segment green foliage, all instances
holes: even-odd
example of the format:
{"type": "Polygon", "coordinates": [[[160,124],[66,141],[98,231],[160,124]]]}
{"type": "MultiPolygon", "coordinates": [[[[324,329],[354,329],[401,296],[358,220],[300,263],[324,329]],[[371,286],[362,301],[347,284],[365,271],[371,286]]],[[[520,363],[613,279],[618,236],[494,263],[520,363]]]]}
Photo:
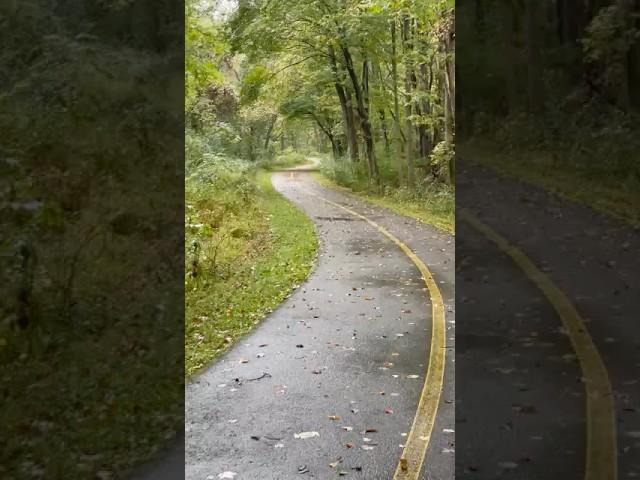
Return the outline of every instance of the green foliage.
{"type": "Polygon", "coordinates": [[[145,1],[128,2],[113,10],[113,1],[80,8],[77,2],[60,2],[59,9],[69,11],[64,17],[52,12],[51,2],[44,1],[5,2],[0,9],[0,40],[6,48],[0,55],[0,68],[3,90],[0,96],[0,163],[3,185],[0,189],[0,298],[0,374],[5,389],[1,419],[5,438],[0,461],[3,478],[56,478],[81,479],[100,475],[118,477],[155,453],[183,425],[183,388],[174,379],[183,377],[182,342],[175,333],[181,326],[181,295],[171,279],[182,270],[182,260],[166,253],[179,251],[182,238],[155,233],[180,229],[180,221],[166,213],[181,210],[182,192],[175,184],[175,159],[182,155],[182,135],[175,135],[181,121],[173,115],[182,101],[181,51],[173,50],[176,23],[167,4],[156,4],[148,13],[162,33],[142,24],[132,29],[131,13],[145,11],[145,1]],[[26,268],[17,268],[24,248],[33,254],[26,268]],[[17,328],[27,318],[26,327],[17,328]]]}
{"type": "Polygon", "coordinates": [[[242,105],[243,104],[251,104],[257,101],[260,95],[261,91],[268,79],[269,73],[267,68],[262,65],[257,65],[248,70],[242,80],[240,95],[242,105]]]}
{"type": "Polygon", "coordinates": [[[381,165],[381,174],[384,186],[380,188],[371,185],[363,168],[354,167],[345,161],[337,161],[324,157],[321,163],[321,176],[317,177],[320,181],[332,187],[343,187],[360,198],[375,204],[392,210],[398,213],[416,218],[428,224],[433,225],[449,233],[454,233],[455,225],[455,193],[453,188],[444,183],[436,182],[426,179],[413,187],[399,186],[396,170],[389,160],[382,160],[381,165]]]}
{"type": "Polygon", "coordinates": [[[235,161],[235,168],[230,170],[222,163],[209,165],[188,179],[187,195],[185,288],[187,309],[186,314],[185,352],[186,374],[191,375],[223,352],[283,300],[290,290],[305,278],[311,269],[317,247],[315,231],[311,221],[273,189],[269,175],[255,170],[245,162],[241,176],[235,173],[240,165],[235,161]]]}
{"type": "MultiPolygon", "coordinates": [[[[451,166],[453,164],[455,156],[455,150],[454,145],[446,141],[442,141],[435,146],[430,156],[430,162],[433,172],[438,176],[444,178],[448,178],[452,175],[451,166]]],[[[451,181],[447,183],[452,183],[451,181]]]]}
{"type": "Polygon", "coordinates": [[[610,88],[626,82],[627,71],[626,66],[630,49],[639,39],[640,33],[628,19],[628,12],[624,11],[620,5],[614,5],[601,9],[587,27],[584,38],[582,40],[585,61],[599,64],[603,69],[601,81],[605,87],[610,88]]]}
{"type": "Polygon", "coordinates": [[[290,147],[276,154],[274,158],[265,160],[260,163],[261,168],[269,170],[275,170],[287,168],[308,163],[307,155],[290,147]]]}

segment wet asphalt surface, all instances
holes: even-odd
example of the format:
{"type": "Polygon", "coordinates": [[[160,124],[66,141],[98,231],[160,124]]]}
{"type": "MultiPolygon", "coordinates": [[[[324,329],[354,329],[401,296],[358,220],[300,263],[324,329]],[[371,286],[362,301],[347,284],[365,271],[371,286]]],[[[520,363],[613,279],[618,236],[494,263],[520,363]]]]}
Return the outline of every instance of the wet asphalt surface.
{"type": "Polygon", "coordinates": [[[192,379],[186,389],[186,478],[190,480],[216,479],[225,472],[236,472],[235,479],[328,479],[337,477],[386,480],[392,478],[412,423],[426,373],[430,335],[431,308],[427,289],[416,267],[398,247],[366,222],[319,200],[311,192],[353,209],[381,225],[414,250],[432,272],[445,300],[447,329],[447,360],[441,401],[421,479],[453,479],[454,462],[454,362],[454,238],[431,227],[319,186],[306,171],[274,173],[273,182],[277,189],[306,212],[315,223],[321,243],[317,264],[307,281],[253,331],[211,367],[192,379]],[[317,432],[317,437],[295,438],[302,432],[317,432]]]}
{"type": "MultiPolygon", "coordinates": [[[[533,283],[527,279],[510,258],[458,216],[456,241],[457,265],[458,316],[464,320],[457,330],[456,425],[456,479],[583,479],[585,475],[585,392],[579,364],[558,316],[533,283]]],[[[619,479],[640,478],[640,298],[638,294],[640,270],[640,236],[638,230],[541,190],[469,164],[460,164],[456,196],[457,208],[465,208],[519,248],[565,292],[582,316],[608,369],[614,395],[618,443],[619,479]]]]}

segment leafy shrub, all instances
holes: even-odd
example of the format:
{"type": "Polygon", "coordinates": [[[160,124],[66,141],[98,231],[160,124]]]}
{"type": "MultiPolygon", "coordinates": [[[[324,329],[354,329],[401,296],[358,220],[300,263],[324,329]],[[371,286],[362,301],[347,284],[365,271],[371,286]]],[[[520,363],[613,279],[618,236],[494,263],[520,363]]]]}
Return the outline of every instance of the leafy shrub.
{"type": "Polygon", "coordinates": [[[432,170],[439,178],[447,179],[447,183],[452,183],[453,179],[453,173],[451,169],[454,161],[455,153],[455,146],[451,143],[446,141],[442,141],[435,146],[431,154],[430,159],[432,170]]]}
{"type": "Polygon", "coordinates": [[[271,169],[281,168],[285,168],[305,163],[307,160],[307,156],[304,154],[290,147],[288,147],[283,151],[275,156],[274,160],[266,160],[261,164],[265,167],[271,169]]]}

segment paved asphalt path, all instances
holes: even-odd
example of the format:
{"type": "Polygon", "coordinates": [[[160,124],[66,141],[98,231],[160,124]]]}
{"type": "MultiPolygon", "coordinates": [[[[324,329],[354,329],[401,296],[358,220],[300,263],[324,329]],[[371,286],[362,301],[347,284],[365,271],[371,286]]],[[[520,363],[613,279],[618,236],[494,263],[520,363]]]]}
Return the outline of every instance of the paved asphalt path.
{"type": "MultiPolygon", "coordinates": [[[[503,478],[580,480],[588,478],[585,466],[587,429],[584,379],[572,345],[559,317],[545,296],[512,260],[483,234],[462,219],[458,212],[456,237],[458,297],[457,313],[464,321],[457,329],[456,454],[456,478],[474,480],[503,478]]],[[[640,478],[640,294],[640,240],[638,230],[579,205],[558,198],[540,189],[503,177],[479,167],[461,163],[456,195],[458,209],[466,209],[521,250],[566,294],[584,320],[608,372],[613,396],[617,447],[610,457],[618,463],[618,479],[640,478]]]]}
{"type": "Polygon", "coordinates": [[[305,211],[316,224],[321,243],[317,265],[308,279],[283,304],[217,362],[191,380],[186,389],[186,479],[191,480],[217,479],[225,472],[236,472],[235,480],[335,478],[342,472],[349,478],[372,480],[392,480],[415,415],[426,373],[431,326],[431,309],[428,292],[417,268],[402,250],[367,222],[319,199],[317,195],[345,206],[380,224],[412,249],[430,269],[445,299],[447,350],[444,390],[420,479],[453,479],[454,461],[454,250],[454,238],[426,225],[319,186],[308,171],[274,173],[273,180],[276,189],[305,211]],[[305,439],[294,437],[302,432],[317,432],[318,436],[305,439]]]}

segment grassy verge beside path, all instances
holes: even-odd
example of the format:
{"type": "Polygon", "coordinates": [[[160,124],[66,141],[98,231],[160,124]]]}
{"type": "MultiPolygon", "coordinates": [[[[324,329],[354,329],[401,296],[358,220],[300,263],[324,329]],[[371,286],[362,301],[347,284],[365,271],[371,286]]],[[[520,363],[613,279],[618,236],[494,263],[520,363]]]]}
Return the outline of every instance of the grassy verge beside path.
{"type": "Polygon", "coordinates": [[[543,152],[519,152],[513,153],[500,151],[477,142],[458,145],[458,152],[465,160],[485,166],[552,192],[564,198],[590,207],[597,211],[613,216],[635,226],[640,225],[640,187],[637,180],[630,179],[626,182],[621,182],[620,179],[609,178],[599,175],[595,177],[587,172],[565,166],[555,160],[551,154],[543,152]]]}
{"type": "Polygon", "coordinates": [[[341,185],[320,173],[315,173],[315,178],[323,185],[350,194],[375,205],[383,207],[400,214],[414,218],[422,222],[433,226],[449,234],[455,234],[455,196],[453,191],[434,191],[430,194],[424,194],[420,197],[411,198],[411,196],[393,195],[382,195],[365,189],[349,188],[341,185]]]}
{"type": "MultiPolygon", "coordinates": [[[[267,314],[283,301],[293,289],[307,277],[313,266],[317,249],[317,238],[313,223],[304,213],[288,201],[273,188],[270,174],[260,170],[251,181],[256,188],[251,195],[252,200],[229,216],[217,230],[227,230],[230,234],[222,244],[219,236],[202,239],[201,251],[213,252],[218,247],[217,272],[210,271],[200,276],[197,281],[190,279],[186,282],[186,295],[185,372],[188,377],[208,364],[226,350],[240,337],[248,332],[267,314]]],[[[206,201],[200,207],[206,207],[206,201]]],[[[210,263],[206,268],[214,267],[210,263]]]]}

